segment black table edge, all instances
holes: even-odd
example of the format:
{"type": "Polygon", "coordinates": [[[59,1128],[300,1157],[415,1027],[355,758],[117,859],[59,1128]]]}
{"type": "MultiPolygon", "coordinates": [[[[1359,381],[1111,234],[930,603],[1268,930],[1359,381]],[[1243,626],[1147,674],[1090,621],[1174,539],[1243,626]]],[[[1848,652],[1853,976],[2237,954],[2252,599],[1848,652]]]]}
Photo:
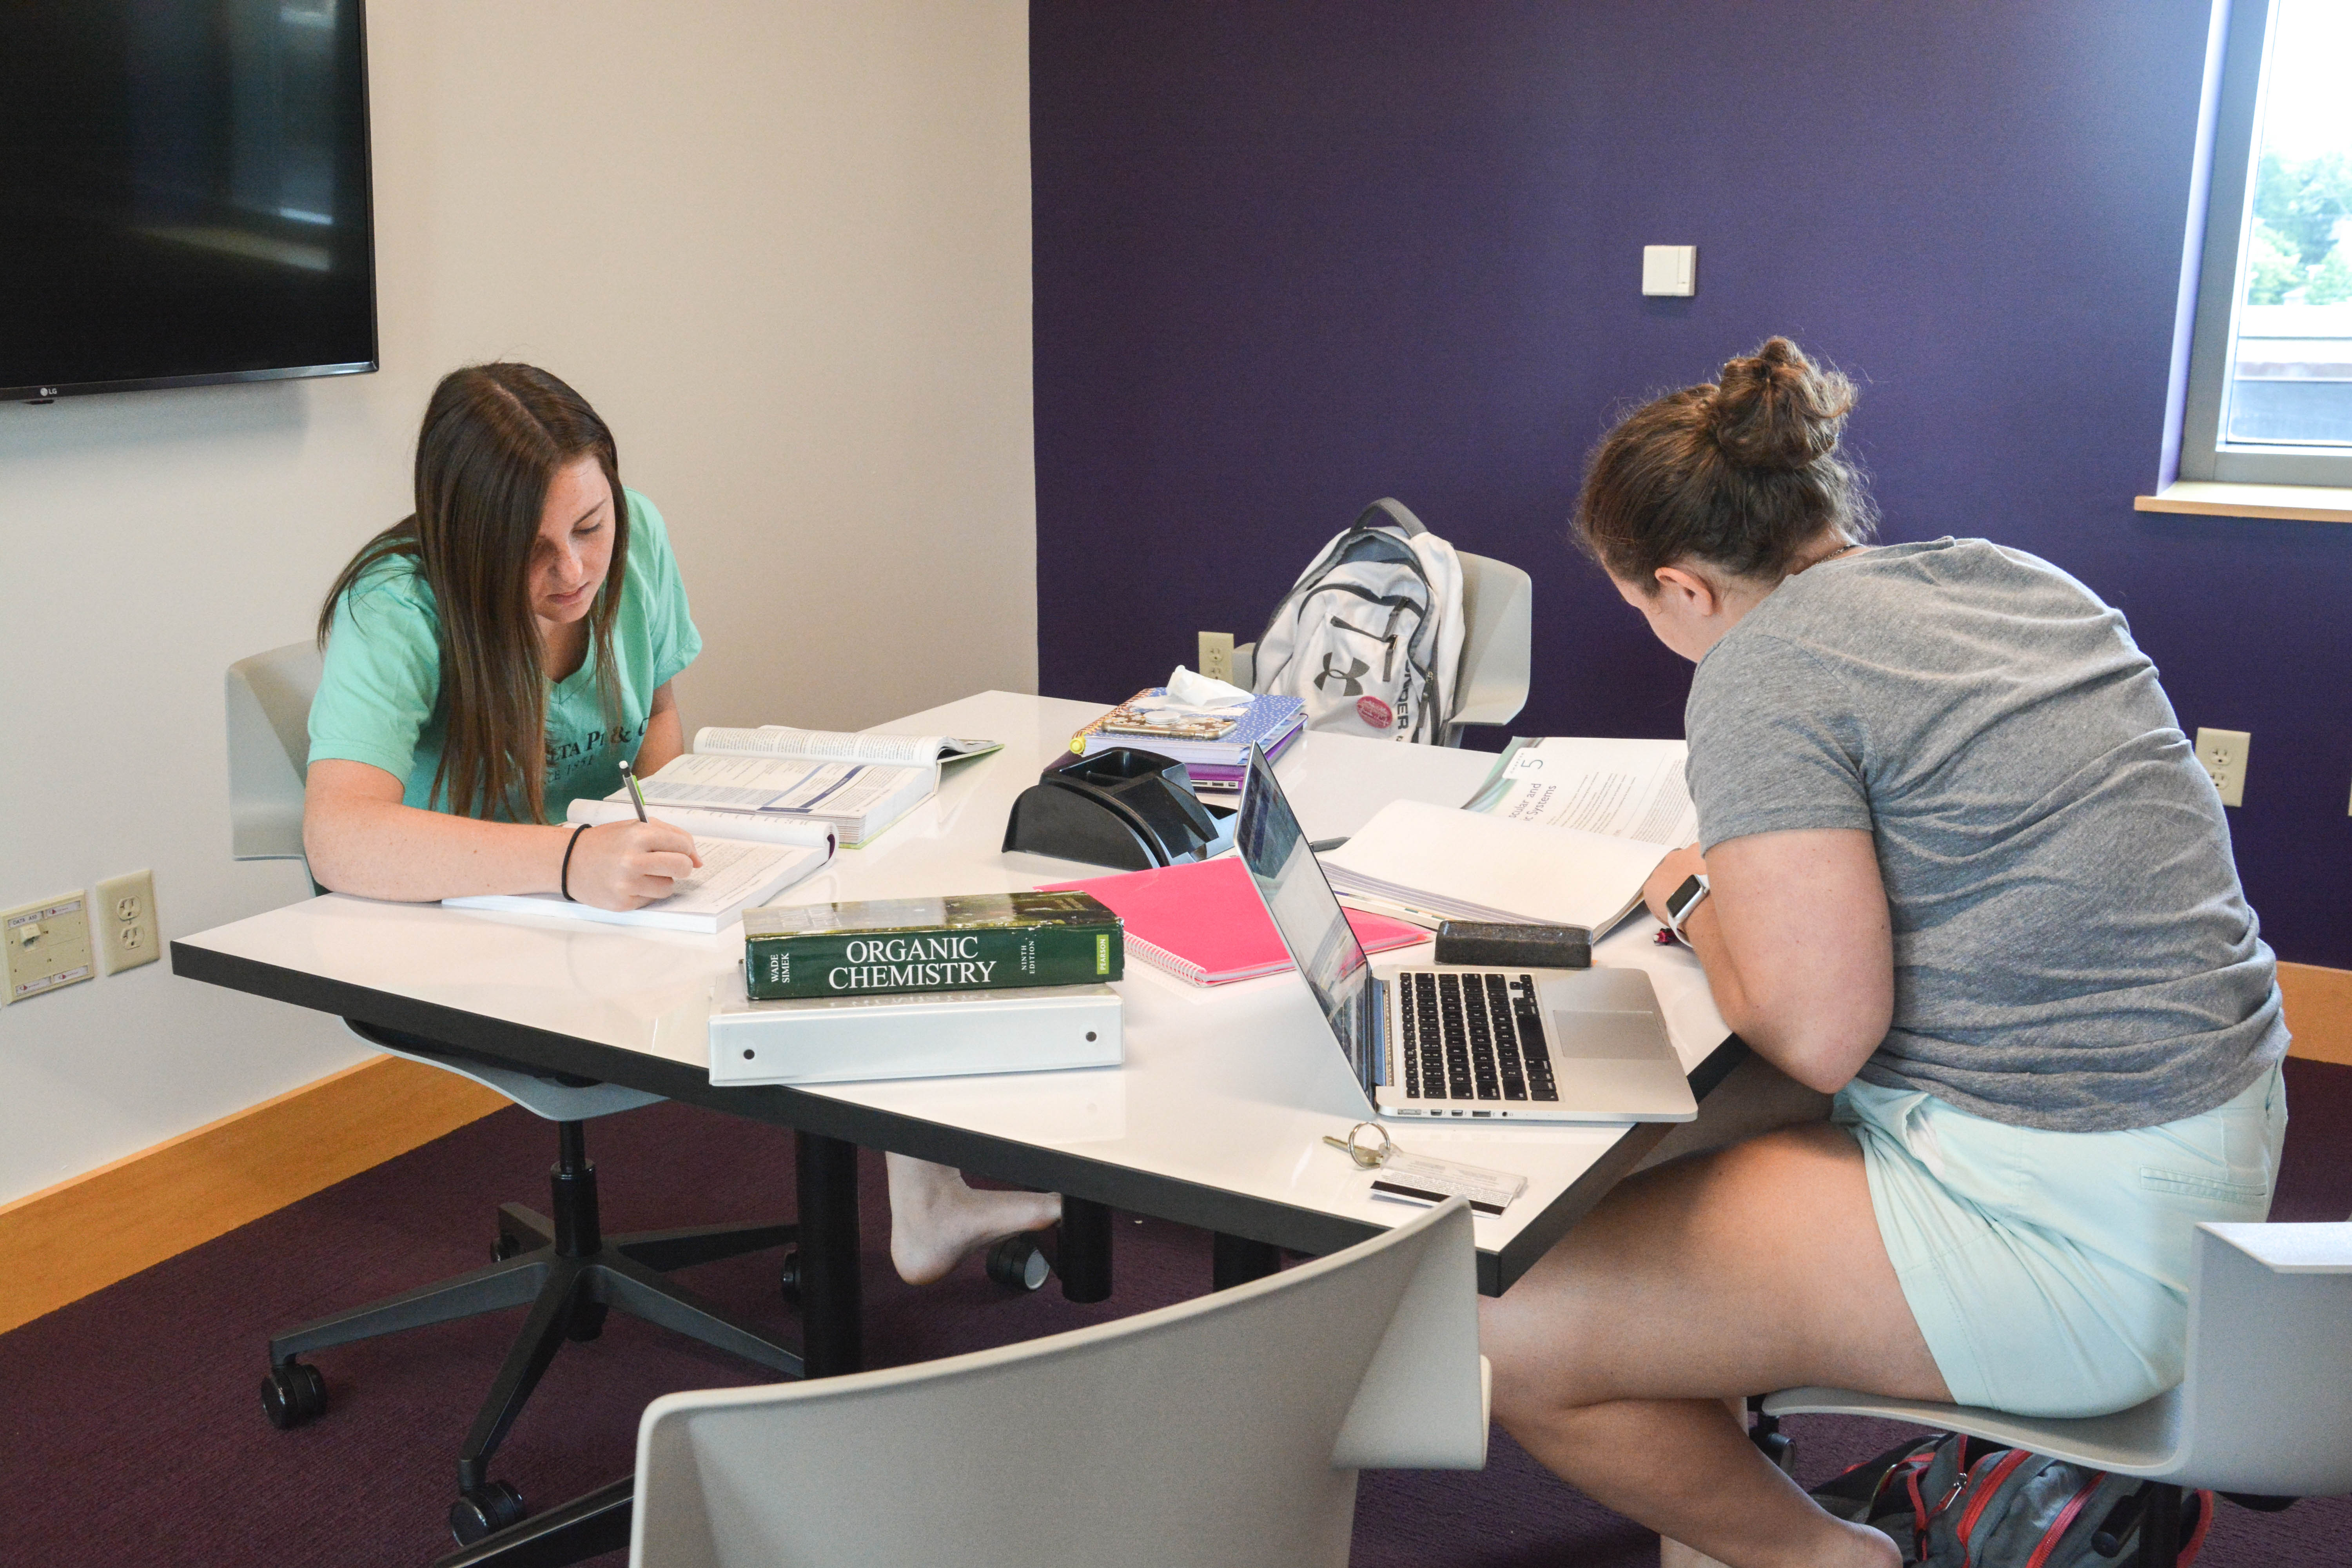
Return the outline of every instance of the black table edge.
{"type": "MultiPolygon", "coordinates": [[[[774,1125],[918,1157],[1023,1186],[1074,1195],[1115,1207],[1315,1255],[1331,1253],[1383,1233],[1386,1227],[1051,1149],[1003,1142],[984,1134],[780,1086],[713,1087],[706,1068],[310,973],[176,940],[170,952],[174,975],[406,1033],[526,1071],[563,1073],[610,1082],[774,1125]]],[[[1478,1253],[1479,1289],[1496,1296],[1518,1279],[1664,1137],[1672,1123],[1643,1123],[1634,1127],[1498,1252],[1478,1253]]],[[[1736,1036],[1726,1038],[1689,1076],[1695,1096],[1704,1099],[1748,1052],[1736,1036]]]]}

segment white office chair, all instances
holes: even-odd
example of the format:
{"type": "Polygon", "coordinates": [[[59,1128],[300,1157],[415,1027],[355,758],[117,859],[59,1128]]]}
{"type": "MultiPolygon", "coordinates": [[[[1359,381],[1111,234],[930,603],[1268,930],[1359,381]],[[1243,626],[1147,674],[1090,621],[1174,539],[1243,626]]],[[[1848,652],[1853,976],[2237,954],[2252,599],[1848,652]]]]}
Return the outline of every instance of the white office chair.
{"type": "Polygon", "coordinates": [[[1463,574],[1465,638],[1459,662],[1452,715],[1445,727],[1444,744],[1458,748],[1465,726],[1506,724],[1522,710],[1530,688],[1532,584],[1529,574],[1509,563],[1465,552],[1456,552],[1463,574]]]}
{"type": "Polygon", "coordinates": [[[1824,1413],[1866,1415],[1918,1424],[2148,1481],[2140,1492],[2140,1568],[2172,1568],[2177,1560],[2183,1489],[2212,1489],[2256,1509],[2284,1507],[2290,1500],[2352,1491],[2352,1221],[2337,1224],[2206,1224],[2199,1226],[2189,1296],[2185,1376],[2180,1386],[2120,1414],[2080,1419],[2028,1418],[1991,1410],[1811,1387],[1776,1393],[1761,1402],[1767,1424],[1787,1415],[1824,1413]]]}
{"type": "Polygon", "coordinates": [[[821,1568],[952,1562],[963,1568],[1036,1568],[1040,1564],[1192,1568],[1341,1566],[1348,1557],[1360,1468],[1483,1468],[1488,1428],[1486,1370],[1478,1352],[1473,1224],[1458,1199],[1348,1250],[1194,1301],[1026,1343],[887,1371],[792,1384],[669,1394],[650,1405],[639,1427],[632,1568],[821,1568]]]}
{"type": "MultiPolygon", "coordinates": [[[[461,1448],[451,1531],[462,1545],[522,1519],[526,1507],[515,1487],[488,1476],[488,1463],[563,1340],[594,1340],[613,1306],[782,1373],[799,1373],[799,1355],[662,1278],[663,1271],[792,1244],[796,1226],[727,1225],[604,1237],[599,1231],[595,1171],[585,1152],[583,1121],[658,1101],[659,1096],[611,1084],[547,1076],[475,1058],[374,1025],[346,1019],[346,1026],[371,1047],[466,1077],[558,1125],[558,1161],[551,1172],[551,1216],[514,1203],[499,1206],[493,1263],[487,1268],[311,1322],[273,1337],[262,1394],[265,1414],[280,1429],[303,1426],[326,1409],[326,1385],[318,1369],[298,1359],[302,1352],[526,1304],[532,1310],[461,1448]]],[[[226,679],[234,858],[306,860],[301,830],[309,714],[322,664],[315,644],[299,643],[242,659],[229,668],[226,679]]]]}

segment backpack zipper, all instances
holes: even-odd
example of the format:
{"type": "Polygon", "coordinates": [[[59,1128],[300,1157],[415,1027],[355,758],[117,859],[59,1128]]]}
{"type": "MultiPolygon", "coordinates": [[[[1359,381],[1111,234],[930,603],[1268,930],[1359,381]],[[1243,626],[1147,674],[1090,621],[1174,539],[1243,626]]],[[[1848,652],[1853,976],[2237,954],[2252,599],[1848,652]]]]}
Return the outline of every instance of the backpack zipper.
{"type": "MultiPolygon", "coordinates": [[[[1385,683],[1392,678],[1398,638],[1393,633],[1386,637],[1355,626],[1333,615],[1328,624],[1335,628],[1351,633],[1380,644],[1384,651],[1379,679],[1385,683]]],[[[1392,611],[1391,623],[1393,626],[1395,616],[1392,611]]]]}
{"type": "MultiPolygon", "coordinates": [[[[1961,1552],[1962,1568],[1967,1568],[1970,1540],[1975,1526],[1994,1496],[2011,1475],[2033,1456],[2026,1450],[2013,1448],[2004,1453],[1998,1461],[1979,1461],[1979,1469],[1982,1470],[1989,1462],[1991,1469],[1981,1490],[1964,1513],[1956,1531],[1961,1552]]],[[[1964,1475],[1961,1485],[1973,1478],[1964,1475]]],[[[1948,1497],[1938,1511],[1951,1500],[1948,1497]]]]}

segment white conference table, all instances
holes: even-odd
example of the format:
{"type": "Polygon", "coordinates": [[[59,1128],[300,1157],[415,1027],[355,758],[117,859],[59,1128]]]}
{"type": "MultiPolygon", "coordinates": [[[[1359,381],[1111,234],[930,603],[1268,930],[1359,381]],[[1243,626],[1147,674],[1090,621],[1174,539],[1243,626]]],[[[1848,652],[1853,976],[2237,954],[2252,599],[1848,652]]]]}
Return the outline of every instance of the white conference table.
{"type": "MultiPolygon", "coordinates": [[[[1400,1222],[1413,1211],[1371,1195],[1369,1173],[1321,1142],[1360,1119],[1349,1073],[1297,973],[1200,988],[1132,960],[1123,980],[1125,1063],[1113,1068],[796,1088],[712,1088],[702,1025],[710,995],[741,960],[740,925],[712,937],[325,895],[176,941],[172,952],[177,973],[336,1014],[537,1070],[578,1073],[788,1127],[810,1137],[927,1157],[1073,1199],[1063,1246],[1091,1224],[1105,1250],[1098,1291],[1108,1292],[1108,1208],[1151,1214],[1217,1232],[1220,1285],[1272,1269],[1276,1247],[1328,1253],[1400,1222]]],[[[1103,705],[990,691],[876,728],[885,731],[993,737],[1003,751],[950,769],[935,799],[782,897],[795,901],[1005,890],[1107,873],[1104,868],[999,849],[1013,799],[1103,705]]],[[[1393,1128],[1402,1146],[1528,1175],[1529,1187],[1503,1215],[1475,1216],[1481,1289],[1504,1290],[1664,1135],[1664,1127],[1405,1124],[1393,1128]]],[[[1396,797],[1459,805],[1492,765],[1491,754],[1307,733],[1276,766],[1309,837],[1349,836],[1396,797]]],[[[1741,1058],[1689,952],[1654,944],[1652,921],[1636,917],[1596,948],[1596,963],[1642,967],[1654,976],[1674,1044],[1702,1095],[1741,1058]]],[[[856,1264],[853,1155],[845,1244],[836,1211],[825,1247],[811,1247],[812,1192],[802,1192],[804,1314],[824,1300],[830,1323],[804,1315],[811,1373],[852,1370],[859,1362],[855,1280],[807,1276],[856,1264]]],[[[1422,946],[1381,955],[1376,963],[1428,959],[1422,946]]]]}

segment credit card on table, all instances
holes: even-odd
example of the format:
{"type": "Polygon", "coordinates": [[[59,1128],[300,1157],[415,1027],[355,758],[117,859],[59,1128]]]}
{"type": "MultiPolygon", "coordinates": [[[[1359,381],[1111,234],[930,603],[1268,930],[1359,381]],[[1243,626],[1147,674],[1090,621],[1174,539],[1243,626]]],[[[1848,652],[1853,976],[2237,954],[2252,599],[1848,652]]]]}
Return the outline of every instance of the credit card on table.
{"type": "Polygon", "coordinates": [[[1396,1151],[1370,1173],[1373,1193],[1406,1201],[1434,1205],[1459,1194],[1475,1211],[1497,1215],[1528,1187],[1527,1177],[1396,1151]]]}

